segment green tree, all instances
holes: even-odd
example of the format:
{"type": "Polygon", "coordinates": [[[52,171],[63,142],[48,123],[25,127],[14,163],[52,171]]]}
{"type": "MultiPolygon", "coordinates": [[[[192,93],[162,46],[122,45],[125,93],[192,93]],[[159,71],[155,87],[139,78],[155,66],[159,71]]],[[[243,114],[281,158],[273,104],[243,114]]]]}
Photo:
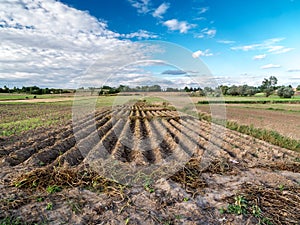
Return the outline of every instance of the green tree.
{"type": "Polygon", "coordinates": [[[298,85],[296,89],[298,91],[300,91],[300,85],[298,85]]]}
{"type": "Polygon", "coordinates": [[[284,86],[280,87],[277,91],[277,95],[282,98],[290,98],[294,95],[294,91],[292,87],[290,86],[284,86]]]}
{"type": "Polygon", "coordinates": [[[274,91],[278,80],[277,79],[275,76],[270,76],[269,79],[266,79],[266,78],[262,81],[261,90],[265,93],[266,97],[270,96],[274,91]]]}

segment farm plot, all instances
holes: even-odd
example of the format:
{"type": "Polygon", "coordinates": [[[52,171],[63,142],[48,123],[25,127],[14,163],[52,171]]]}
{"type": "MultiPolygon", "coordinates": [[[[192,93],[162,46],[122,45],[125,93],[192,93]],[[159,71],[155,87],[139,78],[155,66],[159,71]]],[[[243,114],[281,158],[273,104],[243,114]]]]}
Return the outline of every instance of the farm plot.
{"type": "MultiPolygon", "coordinates": [[[[296,140],[300,140],[300,135],[299,131],[300,127],[300,116],[299,105],[297,104],[292,105],[290,104],[282,105],[284,104],[264,104],[266,105],[249,104],[245,105],[241,104],[237,105],[231,104],[233,105],[227,104],[226,107],[227,115],[227,119],[231,121],[235,121],[240,124],[251,125],[255,127],[269,130],[273,130],[279,133],[284,136],[289,137],[296,140]]],[[[204,112],[210,114],[210,105],[198,105],[197,108],[199,111],[204,112]]]]}
{"type": "MultiPolygon", "coordinates": [[[[296,224],[300,222],[300,154],[267,143],[207,122],[182,114],[161,104],[151,105],[139,102],[133,105],[119,106],[113,109],[106,108],[84,117],[73,123],[52,130],[48,129],[38,135],[20,137],[13,143],[4,138],[0,140],[0,168],[0,219],[7,221],[34,223],[59,224],[63,223],[76,224],[222,224],[230,223],[239,224],[296,224]],[[142,168],[143,174],[131,173],[135,179],[147,174],[141,183],[119,183],[103,176],[99,169],[104,165],[96,164],[108,158],[112,159],[124,168],[142,168]],[[170,165],[174,162],[185,162],[167,176],[158,173],[158,177],[152,177],[146,168],[156,168],[162,165],[170,165]]],[[[115,169],[109,164],[111,170],[103,174],[108,176],[115,169]]],[[[122,174],[129,175],[125,169],[122,174]]]]}

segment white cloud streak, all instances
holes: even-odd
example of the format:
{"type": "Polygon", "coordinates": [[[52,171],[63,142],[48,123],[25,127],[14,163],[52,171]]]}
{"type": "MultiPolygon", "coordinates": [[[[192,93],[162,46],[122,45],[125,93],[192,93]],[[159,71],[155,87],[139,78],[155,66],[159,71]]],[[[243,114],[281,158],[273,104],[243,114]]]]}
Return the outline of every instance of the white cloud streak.
{"type": "Polygon", "coordinates": [[[214,38],[216,36],[217,30],[213,28],[214,29],[205,28],[201,30],[200,34],[194,36],[197,38],[214,38]]]}
{"type": "Polygon", "coordinates": [[[236,41],[226,40],[219,40],[216,42],[223,44],[234,44],[235,42],[236,41]]]}
{"type": "Polygon", "coordinates": [[[266,58],[266,54],[260,54],[262,55],[257,55],[253,57],[253,60],[261,60],[266,58]]]}
{"type": "Polygon", "coordinates": [[[282,66],[280,65],[272,64],[268,64],[260,67],[262,69],[268,69],[279,68],[282,66]]]}
{"type": "Polygon", "coordinates": [[[206,13],[209,9],[209,7],[203,7],[199,9],[198,14],[202,14],[206,13]]]}
{"type": "Polygon", "coordinates": [[[153,14],[153,17],[162,19],[164,14],[166,13],[170,6],[170,4],[168,3],[163,3],[153,12],[152,16],[153,14]]]}
{"type": "Polygon", "coordinates": [[[239,50],[243,51],[258,50],[265,51],[271,54],[281,54],[286,53],[295,49],[291,48],[288,48],[284,46],[278,45],[276,45],[286,39],[284,38],[274,38],[272,39],[268,39],[264,41],[261,43],[253,44],[249,45],[237,46],[230,48],[233,50],[239,50]]]}

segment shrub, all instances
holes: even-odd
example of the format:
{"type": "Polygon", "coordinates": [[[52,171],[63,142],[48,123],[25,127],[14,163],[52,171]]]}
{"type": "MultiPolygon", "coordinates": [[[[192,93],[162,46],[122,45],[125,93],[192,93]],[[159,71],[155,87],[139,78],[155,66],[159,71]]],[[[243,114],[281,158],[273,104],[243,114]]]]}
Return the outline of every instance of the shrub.
{"type": "Polygon", "coordinates": [[[277,95],[282,98],[291,98],[294,94],[294,89],[293,91],[292,87],[288,86],[284,86],[280,87],[277,91],[277,95]]]}

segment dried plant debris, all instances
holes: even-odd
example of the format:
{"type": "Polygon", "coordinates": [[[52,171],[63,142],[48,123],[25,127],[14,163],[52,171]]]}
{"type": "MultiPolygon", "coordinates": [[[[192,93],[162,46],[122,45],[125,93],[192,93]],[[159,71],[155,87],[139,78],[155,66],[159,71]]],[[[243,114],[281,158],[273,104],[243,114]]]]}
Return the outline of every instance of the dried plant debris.
{"type": "Polygon", "coordinates": [[[284,185],[280,185],[277,187],[267,187],[255,185],[249,183],[245,183],[242,187],[238,194],[228,199],[229,205],[225,208],[220,209],[221,213],[241,215],[245,217],[252,217],[256,218],[257,224],[299,224],[300,220],[300,187],[285,187],[284,185]]]}

